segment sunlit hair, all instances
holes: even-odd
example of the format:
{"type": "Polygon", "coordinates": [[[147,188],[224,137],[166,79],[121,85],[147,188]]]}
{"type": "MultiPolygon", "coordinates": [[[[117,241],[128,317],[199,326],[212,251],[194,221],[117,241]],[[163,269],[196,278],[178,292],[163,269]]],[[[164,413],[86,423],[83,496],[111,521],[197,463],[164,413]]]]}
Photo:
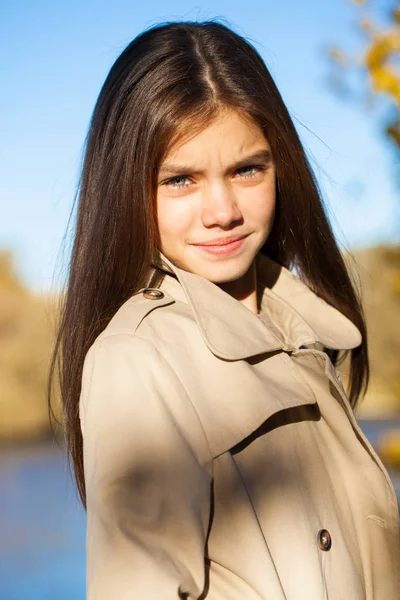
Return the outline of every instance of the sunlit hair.
{"type": "MultiPolygon", "coordinates": [[[[366,329],[361,302],[350,278],[326,215],[318,185],[286,106],[265,64],[253,45],[222,23],[212,20],[203,22],[172,22],[151,27],[133,40],[115,61],[99,94],[90,123],[77,195],[78,201],[76,226],[66,288],[62,298],[59,327],[49,374],[48,397],[50,411],[54,375],[57,366],[63,410],[65,437],[82,503],[86,507],[83,461],[83,443],[78,412],[83,362],[88,349],[119,308],[134,292],[147,285],[159,286],[161,273],[155,269],[155,277],[149,283],[149,274],[160,244],[156,215],[156,195],[158,170],[164,158],[177,141],[185,141],[206,127],[226,108],[234,109],[260,127],[269,143],[276,167],[276,213],[272,231],[261,251],[282,265],[292,269],[319,295],[346,315],[359,329],[363,337],[363,345],[351,351],[349,398],[353,409],[367,388],[369,375],[366,329]]],[[[326,349],[335,365],[348,354],[326,349]]]]}

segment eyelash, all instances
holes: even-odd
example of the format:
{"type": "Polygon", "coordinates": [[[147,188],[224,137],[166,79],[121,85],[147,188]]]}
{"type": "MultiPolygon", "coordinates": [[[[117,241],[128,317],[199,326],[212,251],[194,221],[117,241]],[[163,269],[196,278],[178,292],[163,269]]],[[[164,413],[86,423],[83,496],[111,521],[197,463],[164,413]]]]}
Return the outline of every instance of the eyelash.
{"type": "MultiPolygon", "coordinates": [[[[241,171],[250,170],[256,170],[256,173],[249,175],[241,176],[245,179],[250,179],[256,176],[260,172],[266,171],[267,167],[260,165],[247,165],[249,166],[242,167],[236,171],[237,173],[241,171]]],[[[162,185],[166,185],[175,189],[183,189],[190,184],[179,185],[173,182],[177,180],[183,179],[187,179],[190,177],[185,175],[180,175],[169,179],[165,181],[162,185]]]]}

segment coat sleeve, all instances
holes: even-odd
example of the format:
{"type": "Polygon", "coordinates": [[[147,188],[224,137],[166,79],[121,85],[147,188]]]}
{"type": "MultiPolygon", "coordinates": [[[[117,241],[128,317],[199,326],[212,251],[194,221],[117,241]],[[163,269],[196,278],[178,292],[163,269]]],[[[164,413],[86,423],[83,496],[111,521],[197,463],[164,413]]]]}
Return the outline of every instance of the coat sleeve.
{"type": "Polygon", "coordinates": [[[96,340],[85,356],[79,408],[83,438],[84,469],[87,501],[86,550],[86,584],[87,600],[171,600],[179,598],[199,598],[205,584],[205,546],[210,517],[211,467],[212,461],[202,427],[195,411],[179,379],[169,364],[149,341],[133,335],[116,334],[96,340]]]}

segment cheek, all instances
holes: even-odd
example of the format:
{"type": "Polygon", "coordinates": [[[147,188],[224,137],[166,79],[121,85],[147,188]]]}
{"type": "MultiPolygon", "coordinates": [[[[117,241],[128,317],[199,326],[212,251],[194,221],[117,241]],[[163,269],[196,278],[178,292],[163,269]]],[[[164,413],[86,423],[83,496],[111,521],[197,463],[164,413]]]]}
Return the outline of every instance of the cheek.
{"type": "Polygon", "coordinates": [[[157,198],[157,218],[160,235],[166,237],[171,236],[176,236],[186,232],[189,228],[192,221],[192,216],[189,204],[181,199],[179,201],[161,196],[157,198]]]}
{"type": "Polygon", "coordinates": [[[250,196],[246,198],[245,207],[246,205],[247,218],[260,225],[266,227],[270,225],[273,220],[275,212],[276,197],[275,188],[275,182],[266,182],[265,185],[252,189],[250,196]]]}

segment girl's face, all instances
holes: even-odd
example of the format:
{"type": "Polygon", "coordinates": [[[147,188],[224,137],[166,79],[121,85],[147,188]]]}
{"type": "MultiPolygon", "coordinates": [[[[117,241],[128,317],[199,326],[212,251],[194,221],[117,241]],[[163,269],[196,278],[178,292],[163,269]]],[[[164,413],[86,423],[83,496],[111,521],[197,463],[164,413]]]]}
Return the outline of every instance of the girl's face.
{"type": "Polygon", "coordinates": [[[158,177],[157,200],[157,213],[162,253],[178,267],[204,277],[216,284],[238,280],[247,273],[259,249],[265,242],[272,228],[275,206],[275,168],[270,147],[259,127],[244,120],[232,110],[218,117],[211,125],[187,142],[173,148],[160,167],[158,177]],[[247,236],[240,242],[226,247],[201,246],[203,244],[221,240],[230,236],[247,236]]]}

